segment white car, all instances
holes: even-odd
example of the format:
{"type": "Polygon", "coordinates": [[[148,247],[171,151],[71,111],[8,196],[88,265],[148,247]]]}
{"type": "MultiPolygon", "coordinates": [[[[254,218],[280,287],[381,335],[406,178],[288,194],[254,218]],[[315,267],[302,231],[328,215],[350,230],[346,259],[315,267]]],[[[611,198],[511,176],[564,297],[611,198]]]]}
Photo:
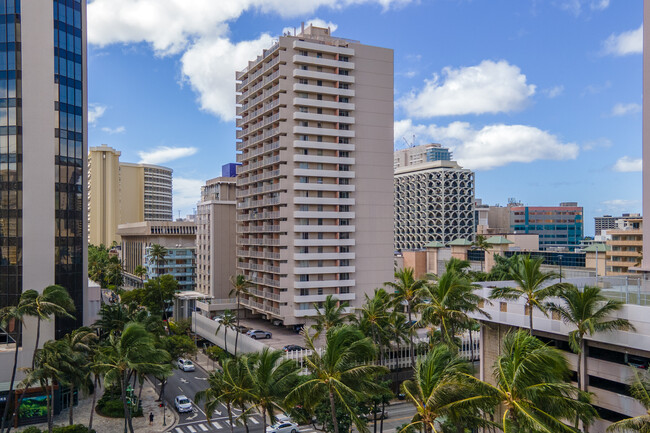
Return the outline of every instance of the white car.
{"type": "Polygon", "coordinates": [[[193,406],[191,400],[190,400],[184,395],[180,395],[175,398],[175,406],[178,412],[181,413],[188,412],[192,412],[193,410],[193,406]]]}
{"type": "Polygon", "coordinates": [[[292,422],[288,422],[279,422],[273,425],[266,428],[266,433],[298,433],[298,424],[292,422]]]}
{"type": "Polygon", "coordinates": [[[191,371],[195,371],[195,367],[192,361],[186,359],[180,358],[179,357],[177,365],[178,365],[179,370],[180,369],[186,372],[191,371]]]}

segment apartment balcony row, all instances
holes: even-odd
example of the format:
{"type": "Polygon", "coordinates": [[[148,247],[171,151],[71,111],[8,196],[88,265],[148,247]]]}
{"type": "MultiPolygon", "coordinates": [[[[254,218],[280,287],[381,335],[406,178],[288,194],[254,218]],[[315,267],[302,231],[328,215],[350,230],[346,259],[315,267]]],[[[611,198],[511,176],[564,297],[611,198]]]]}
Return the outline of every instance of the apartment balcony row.
{"type": "Polygon", "coordinates": [[[264,65],[260,70],[255,72],[247,77],[246,79],[242,80],[246,76],[248,72],[253,70],[270,56],[276,52],[279,48],[279,43],[276,43],[271,47],[263,52],[263,54],[259,56],[253,61],[249,61],[248,66],[244,70],[236,72],[236,79],[242,81],[242,84],[249,82],[253,80],[271,66],[272,66],[279,61],[279,57],[276,57],[268,63],[264,65]]]}
{"type": "Polygon", "coordinates": [[[324,141],[320,142],[316,141],[300,140],[294,140],[293,143],[294,148],[321,149],[326,150],[349,151],[355,151],[355,145],[352,143],[344,143],[328,142],[324,141]]]}
{"type": "Polygon", "coordinates": [[[279,316],[280,314],[280,309],[263,303],[260,303],[250,299],[241,299],[241,303],[245,305],[253,308],[279,316]]]}
{"type": "Polygon", "coordinates": [[[249,276],[248,280],[254,283],[255,283],[272,287],[279,288],[281,287],[280,280],[270,279],[272,278],[253,276],[249,276]]]}
{"type": "Polygon", "coordinates": [[[260,121],[253,124],[248,124],[248,128],[243,130],[236,130],[236,138],[241,139],[252,134],[262,128],[270,125],[279,121],[280,117],[280,113],[276,113],[268,117],[264,118],[260,121]]]}
{"type": "Polygon", "coordinates": [[[325,164],[344,164],[351,165],[355,163],[355,158],[346,157],[328,156],[310,155],[294,154],[293,157],[294,162],[320,163],[325,164]]]}
{"type": "Polygon", "coordinates": [[[249,288],[251,289],[248,289],[249,294],[259,297],[262,297],[267,299],[271,299],[277,301],[281,300],[280,299],[280,295],[272,292],[258,290],[254,288],[249,288]]]}
{"type": "Polygon", "coordinates": [[[254,170],[271,165],[278,164],[280,161],[280,157],[281,156],[278,155],[269,157],[253,162],[248,163],[241,166],[241,174],[251,170],[254,170]]]}
{"type": "Polygon", "coordinates": [[[294,211],[294,218],[305,218],[322,219],[328,218],[335,219],[355,219],[355,212],[346,212],[324,211],[294,211]]]}
{"type": "Polygon", "coordinates": [[[278,84],[271,88],[266,90],[261,94],[253,98],[242,104],[243,101],[238,99],[236,104],[241,104],[242,110],[246,110],[256,105],[269,98],[280,91],[280,85],[278,84]]]}
{"type": "Polygon", "coordinates": [[[246,262],[237,262],[237,268],[247,270],[258,271],[270,273],[280,274],[280,267],[278,266],[258,264],[254,263],[246,262]]]}
{"type": "Polygon", "coordinates": [[[337,54],[348,56],[354,56],[355,50],[351,48],[338,46],[315,42],[309,42],[301,40],[295,40],[293,43],[293,48],[300,49],[337,54]]]}
{"type": "Polygon", "coordinates": [[[237,225],[237,233],[275,233],[281,231],[281,225],[271,225],[247,226],[237,225]]]}
{"type": "Polygon", "coordinates": [[[316,99],[297,97],[293,98],[293,106],[306,106],[320,108],[324,108],[344,110],[352,111],[355,110],[355,103],[347,103],[331,101],[325,101],[316,99]]]}
{"type": "Polygon", "coordinates": [[[351,192],[355,191],[355,185],[345,185],[341,184],[325,183],[312,182],[310,183],[294,183],[294,190],[319,191],[326,191],[347,192],[351,192]]]}
{"type": "Polygon", "coordinates": [[[281,147],[280,140],[274,142],[265,144],[264,146],[250,150],[246,153],[237,155],[237,162],[242,162],[253,158],[266,153],[269,153],[278,149],[281,147]]]}
{"type": "Polygon", "coordinates": [[[303,288],[307,289],[318,288],[323,288],[346,287],[355,287],[355,280],[322,280],[320,281],[294,281],[294,288],[298,289],[303,288]]]}
{"type": "Polygon", "coordinates": [[[248,145],[253,145],[270,138],[280,133],[280,129],[281,128],[277,127],[272,129],[266,130],[261,134],[252,137],[248,140],[243,141],[243,143],[248,143],[248,145]]]}
{"type": "Polygon", "coordinates": [[[244,92],[237,98],[241,97],[243,99],[238,99],[238,101],[243,100],[247,98],[267,85],[275,80],[280,77],[280,71],[278,70],[269,75],[264,77],[264,79],[260,81],[252,87],[248,89],[240,88],[237,89],[238,93],[240,91],[244,92]]]}
{"type": "MultiPolygon", "coordinates": [[[[266,104],[262,107],[248,114],[237,120],[236,126],[241,127],[245,123],[254,119],[259,116],[261,116],[280,105],[280,99],[276,99],[266,104]]],[[[236,114],[239,115],[245,111],[240,107],[236,107],[236,114]]],[[[236,150],[241,150],[240,148],[236,150]]]]}
{"type": "Polygon", "coordinates": [[[239,249],[238,248],[237,253],[237,257],[245,257],[265,259],[280,260],[281,257],[279,252],[274,252],[258,251],[239,249]]]}
{"type": "Polygon", "coordinates": [[[346,89],[335,87],[331,87],[297,83],[293,85],[293,92],[303,92],[321,94],[342,96],[345,97],[354,97],[356,92],[352,89],[346,89]]]}
{"type": "MultiPolygon", "coordinates": [[[[324,302],[329,295],[308,295],[304,296],[294,296],[294,303],[313,303],[324,302]]],[[[352,301],[356,299],[356,293],[349,293],[345,294],[344,293],[331,295],[341,301],[352,301]]]]}
{"type": "Polygon", "coordinates": [[[237,238],[237,245],[242,245],[263,246],[280,246],[280,239],[267,239],[253,238],[247,237],[249,238],[237,238]]]}
{"type": "Polygon", "coordinates": [[[320,122],[328,122],[337,123],[354,124],[355,122],[355,118],[350,116],[343,116],[322,114],[316,113],[302,112],[298,111],[293,113],[293,120],[308,120],[320,122]]]}
{"type": "Polygon", "coordinates": [[[345,130],[333,128],[317,127],[293,126],[293,134],[306,135],[312,135],[334,137],[355,138],[355,130],[345,130]]]}
{"type": "Polygon", "coordinates": [[[276,183],[265,185],[261,187],[250,188],[244,189],[239,189],[236,193],[236,197],[239,198],[255,195],[272,192],[277,192],[283,189],[287,190],[286,187],[283,188],[280,182],[276,182],[276,183]]]}
{"type": "Polygon", "coordinates": [[[297,233],[309,232],[312,233],[314,232],[319,233],[351,233],[355,232],[355,225],[336,225],[293,225],[293,231],[297,233]]]}
{"type": "Polygon", "coordinates": [[[321,267],[313,266],[311,267],[294,267],[294,274],[299,275],[304,275],[327,274],[336,274],[344,272],[347,273],[355,273],[355,266],[333,266],[321,267]]]}
{"type": "Polygon", "coordinates": [[[280,176],[280,169],[268,171],[259,174],[248,176],[237,176],[237,186],[243,186],[248,184],[262,181],[275,178],[280,176]]]}
{"type": "Polygon", "coordinates": [[[294,253],[292,258],[296,261],[309,260],[351,260],[355,259],[355,253],[351,252],[347,253],[335,252],[321,253],[294,253]]]}
{"type": "Polygon", "coordinates": [[[348,178],[355,178],[355,172],[351,171],[328,170],[312,169],[294,169],[294,176],[305,177],[317,177],[348,178]]]}
{"type": "Polygon", "coordinates": [[[293,77],[298,78],[309,78],[319,80],[325,80],[337,82],[347,83],[351,84],[355,82],[355,77],[350,75],[345,75],[329,72],[322,72],[312,71],[300,69],[293,69],[293,77]]]}
{"type": "Polygon", "coordinates": [[[338,205],[336,206],[346,205],[351,206],[355,205],[355,199],[351,198],[338,198],[334,197],[330,198],[326,197],[294,197],[294,204],[329,205],[338,205]]]}
{"type": "Polygon", "coordinates": [[[296,64],[303,64],[321,66],[331,67],[345,69],[350,70],[355,69],[355,64],[352,62],[346,62],[338,60],[328,59],[310,56],[298,55],[293,55],[293,62],[296,64]]]}
{"type": "Polygon", "coordinates": [[[237,214],[237,221],[253,221],[271,219],[278,219],[281,217],[279,211],[272,211],[268,212],[257,212],[245,214],[237,214]]]}
{"type": "MultiPolygon", "coordinates": [[[[316,309],[312,308],[313,309],[304,309],[294,310],[294,315],[297,317],[314,317],[318,315],[318,313],[316,309]]],[[[343,310],[345,315],[346,314],[353,314],[354,312],[354,308],[352,307],[345,307],[343,310]]]]}
{"type": "Polygon", "coordinates": [[[299,247],[309,247],[332,246],[355,246],[355,239],[294,239],[294,246],[299,247]]]}

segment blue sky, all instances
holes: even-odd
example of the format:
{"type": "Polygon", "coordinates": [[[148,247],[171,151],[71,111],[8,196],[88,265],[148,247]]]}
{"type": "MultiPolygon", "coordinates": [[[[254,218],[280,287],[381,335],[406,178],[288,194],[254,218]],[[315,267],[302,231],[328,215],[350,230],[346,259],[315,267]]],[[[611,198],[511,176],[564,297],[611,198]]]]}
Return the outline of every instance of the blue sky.
{"type": "Polygon", "coordinates": [[[107,144],[121,151],[124,162],[144,161],[174,168],[174,215],[191,213],[204,180],[221,175],[221,165],[235,160],[234,71],[241,68],[286,29],[311,20],[332,26],[335,35],[395,49],[395,146],[404,147],[407,142],[438,142],[451,148],[462,165],[476,170],[476,197],[489,204],[505,204],[510,196],[530,205],[555,205],[562,201],[578,201],[586,210],[586,234],[593,234],[593,216],[641,211],[642,0],[155,0],[92,0],[88,9],[89,53],[89,146],[107,144]]]}

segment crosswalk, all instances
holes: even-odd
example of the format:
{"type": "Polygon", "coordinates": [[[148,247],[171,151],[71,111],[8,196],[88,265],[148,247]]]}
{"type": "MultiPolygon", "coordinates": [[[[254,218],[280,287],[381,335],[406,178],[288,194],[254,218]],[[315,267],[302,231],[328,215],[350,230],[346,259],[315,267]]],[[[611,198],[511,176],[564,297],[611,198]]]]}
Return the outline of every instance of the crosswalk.
{"type": "MultiPolygon", "coordinates": [[[[182,425],[175,428],[173,433],[199,433],[217,430],[222,430],[227,429],[229,432],[230,426],[228,420],[220,420],[216,421],[211,421],[210,423],[206,422],[182,425]]],[[[301,433],[316,433],[314,430],[308,427],[301,427],[299,431],[301,433]]],[[[262,422],[253,417],[249,418],[250,423],[257,425],[262,422]]],[[[239,425],[233,423],[233,427],[238,427],[239,425]]]]}

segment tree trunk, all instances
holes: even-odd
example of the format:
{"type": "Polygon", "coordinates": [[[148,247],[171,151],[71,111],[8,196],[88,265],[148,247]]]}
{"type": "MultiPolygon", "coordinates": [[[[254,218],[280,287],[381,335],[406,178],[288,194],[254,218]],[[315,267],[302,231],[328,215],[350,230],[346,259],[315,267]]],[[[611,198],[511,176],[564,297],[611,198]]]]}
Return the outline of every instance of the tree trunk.
{"type": "Polygon", "coordinates": [[[99,383],[97,374],[96,376],[95,374],[94,379],[93,396],[90,414],[89,418],[89,422],[88,429],[91,430],[92,428],[93,418],[95,410],[96,402],[96,398],[98,390],[98,383],[99,383]]]}
{"type": "Polygon", "coordinates": [[[48,422],[48,433],[52,433],[53,427],[53,414],[54,394],[54,383],[53,380],[50,387],[51,391],[51,394],[49,412],[50,412],[48,422]]]}
{"type": "MultiPolygon", "coordinates": [[[[408,315],[409,323],[409,330],[410,352],[410,356],[411,360],[412,368],[416,368],[415,357],[414,349],[413,332],[413,327],[410,301],[407,304],[408,315]]],[[[334,433],[338,433],[338,430],[337,432],[334,433]]]]}
{"type": "Polygon", "coordinates": [[[338,422],[336,414],[336,409],[334,395],[332,391],[330,389],[329,394],[330,406],[331,412],[334,431],[333,433],[339,433],[339,429],[338,422]]]}
{"type": "Polygon", "coordinates": [[[123,403],[125,420],[128,427],[130,433],[134,433],[131,416],[130,408],[127,403],[126,394],[126,390],[128,382],[125,374],[121,384],[122,388],[121,391],[123,403]]]}
{"type": "Polygon", "coordinates": [[[380,425],[380,433],[384,433],[383,432],[385,413],[385,401],[383,397],[382,398],[382,407],[380,425]]]}
{"type": "Polygon", "coordinates": [[[166,383],[166,379],[164,378],[159,380],[161,380],[161,389],[157,401],[162,401],[162,399],[164,395],[164,390],[166,383]]]}
{"type": "Polygon", "coordinates": [[[377,433],[377,405],[374,401],[373,404],[373,433],[377,433]]]}
{"type": "Polygon", "coordinates": [[[12,370],[12,374],[10,382],[10,386],[1,421],[0,422],[0,433],[4,431],[6,419],[8,415],[9,408],[15,397],[14,388],[15,378],[17,369],[18,347],[20,339],[21,334],[22,324],[18,322],[18,335],[16,341],[16,345],[14,353],[14,358],[12,370]]]}
{"type": "Polygon", "coordinates": [[[69,407],[69,425],[73,425],[73,409],[74,403],[74,389],[75,389],[73,385],[71,385],[70,388],[69,407]]]}
{"type": "Polygon", "coordinates": [[[266,432],[267,424],[266,414],[266,410],[265,406],[262,406],[262,413],[263,427],[262,432],[266,432]]]}
{"type": "Polygon", "coordinates": [[[237,355],[238,343],[238,339],[240,331],[239,332],[240,326],[240,296],[238,292],[237,295],[237,317],[236,315],[237,325],[236,336],[234,354],[236,358],[237,355]]]}
{"type": "Polygon", "coordinates": [[[533,333],[533,308],[529,300],[527,303],[527,306],[529,314],[529,325],[530,327],[529,332],[531,336],[533,333]]]}
{"type": "Polygon", "coordinates": [[[141,396],[143,388],[145,378],[143,376],[142,379],[140,383],[140,388],[138,394],[138,400],[137,398],[138,407],[139,407],[141,400],[141,396]]]}
{"type": "Polygon", "coordinates": [[[227,407],[229,422],[231,433],[235,432],[234,431],[234,428],[232,416],[232,411],[230,402],[227,403],[227,407]]]}

